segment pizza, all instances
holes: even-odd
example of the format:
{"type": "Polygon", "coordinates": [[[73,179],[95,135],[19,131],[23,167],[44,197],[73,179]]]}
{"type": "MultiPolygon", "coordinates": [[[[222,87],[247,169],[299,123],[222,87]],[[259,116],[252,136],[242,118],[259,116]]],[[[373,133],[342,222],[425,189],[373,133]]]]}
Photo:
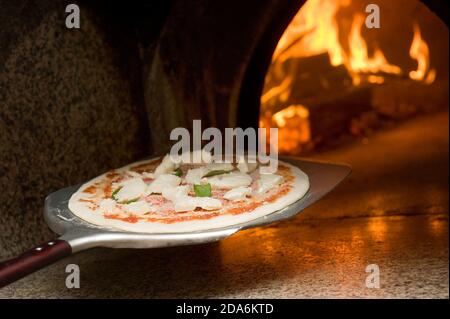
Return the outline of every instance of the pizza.
{"type": "Polygon", "coordinates": [[[240,224],[278,211],[302,198],[309,189],[308,176],[297,167],[279,160],[277,170],[274,174],[263,170],[263,165],[240,158],[239,161],[219,163],[209,160],[196,164],[189,162],[175,162],[170,155],[138,162],[120,168],[111,170],[82,185],[70,198],[68,205],[71,212],[85,221],[100,226],[120,230],[145,233],[170,233],[189,232],[220,228],[240,224]]]}

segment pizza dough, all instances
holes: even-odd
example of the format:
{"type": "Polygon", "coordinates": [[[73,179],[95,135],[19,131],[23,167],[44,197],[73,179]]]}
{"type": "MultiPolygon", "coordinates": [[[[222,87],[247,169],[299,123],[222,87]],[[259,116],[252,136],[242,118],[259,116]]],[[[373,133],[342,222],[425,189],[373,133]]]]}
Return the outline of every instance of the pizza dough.
{"type": "Polygon", "coordinates": [[[71,196],[68,206],[73,214],[90,223],[103,227],[126,231],[144,233],[170,233],[191,232],[221,228],[247,222],[280,210],[302,198],[309,189],[308,176],[298,168],[288,163],[279,161],[277,174],[261,174],[255,164],[251,165],[240,162],[236,164],[212,163],[196,164],[175,164],[167,157],[141,161],[105,173],[84,184],[71,196]]]}

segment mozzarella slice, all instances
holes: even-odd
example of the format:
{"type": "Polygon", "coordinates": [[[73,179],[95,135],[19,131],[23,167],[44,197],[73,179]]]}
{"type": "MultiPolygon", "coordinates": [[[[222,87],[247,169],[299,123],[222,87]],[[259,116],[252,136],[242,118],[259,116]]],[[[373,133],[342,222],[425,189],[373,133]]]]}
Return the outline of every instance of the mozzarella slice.
{"type": "Polygon", "coordinates": [[[145,182],[140,178],[132,178],[121,183],[122,187],[115,195],[116,200],[119,202],[126,201],[138,198],[146,192],[147,186],[145,182]]]}
{"type": "Polygon", "coordinates": [[[213,163],[203,167],[197,168],[188,170],[188,171],[185,178],[186,182],[192,184],[200,184],[203,182],[202,179],[204,175],[211,171],[220,170],[228,171],[232,171],[234,168],[232,164],[228,163],[213,163]]]}
{"type": "Polygon", "coordinates": [[[145,194],[149,195],[153,193],[161,194],[164,189],[169,188],[176,186],[178,186],[181,182],[181,178],[175,175],[171,174],[163,174],[159,176],[149,185],[145,194]]]}
{"type": "Polygon", "coordinates": [[[252,162],[246,161],[244,157],[242,155],[239,160],[237,166],[240,172],[245,173],[250,173],[254,171],[257,167],[259,165],[255,162],[252,162]]]}
{"type": "Polygon", "coordinates": [[[222,204],[220,200],[214,198],[208,197],[197,197],[195,198],[197,207],[199,207],[206,210],[213,210],[218,209],[222,207],[222,204]]]}
{"type": "Polygon", "coordinates": [[[177,212],[190,211],[194,210],[199,207],[206,210],[213,210],[221,208],[222,204],[220,200],[208,197],[192,197],[187,195],[178,197],[174,200],[174,210],[177,212]]]}
{"type": "Polygon", "coordinates": [[[128,213],[135,215],[143,215],[150,212],[155,211],[155,210],[148,202],[144,201],[137,201],[129,204],[122,205],[122,208],[128,213]]]}
{"type": "Polygon", "coordinates": [[[208,151],[202,150],[198,150],[196,151],[190,152],[186,152],[181,154],[180,159],[181,163],[186,164],[192,164],[190,163],[196,164],[200,164],[211,163],[212,161],[212,156],[210,152],[208,151]]]}
{"type": "Polygon", "coordinates": [[[252,182],[252,177],[247,174],[240,172],[232,172],[226,174],[214,176],[206,179],[212,185],[210,186],[221,188],[230,189],[242,186],[249,186],[252,182]]]}
{"type": "Polygon", "coordinates": [[[234,188],[225,193],[223,197],[228,200],[235,201],[239,201],[245,199],[247,195],[250,195],[252,191],[250,187],[236,187],[238,188],[234,188]]]}
{"type": "Polygon", "coordinates": [[[234,170],[234,166],[230,163],[212,163],[206,166],[206,170],[207,172],[219,170],[227,171],[231,171],[234,170]]]}
{"type": "Polygon", "coordinates": [[[172,172],[177,168],[179,167],[179,164],[175,163],[171,158],[169,154],[167,154],[163,159],[162,161],[155,170],[154,172],[154,176],[157,177],[163,174],[171,173],[172,172]]]}
{"type": "Polygon", "coordinates": [[[114,214],[115,213],[117,208],[116,205],[116,201],[112,199],[108,198],[109,199],[103,199],[100,203],[99,208],[102,213],[114,214]]]}
{"type": "Polygon", "coordinates": [[[187,196],[182,196],[175,198],[174,202],[174,210],[177,212],[190,211],[195,210],[197,204],[195,200],[196,198],[189,196],[185,195],[187,196]]]}
{"type": "Polygon", "coordinates": [[[268,191],[283,182],[283,177],[279,175],[275,174],[262,174],[259,179],[257,183],[258,186],[257,191],[258,194],[262,194],[268,191]]]}
{"type": "Polygon", "coordinates": [[[202,177],[207,173],[207,171],[204,166],[199,168],[197,168],[188,170],[188,171],[185,178],[186,182],[192,184],[200,184],[201,182],[202,177]]]}
{"type": "Polygon", "coordinates": [[[178,197],[187,195],[189,191],[190,187],[187,185],[180,185],[182,186],[170,187],[162,190],[162,196],[168,200],[173,201],[178,197]]]}

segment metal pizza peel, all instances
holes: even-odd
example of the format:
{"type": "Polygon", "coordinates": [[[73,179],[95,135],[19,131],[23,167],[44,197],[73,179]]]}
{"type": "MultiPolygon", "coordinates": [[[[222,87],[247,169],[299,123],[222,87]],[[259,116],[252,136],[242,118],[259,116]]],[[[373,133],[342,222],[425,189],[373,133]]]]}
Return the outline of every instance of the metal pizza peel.
{"type": "Polygon", "coordinates": [[[280,210],[259,218],[243,223],[216,229],[182,233],[163,233],[157,234],[129,232],[106,228],[91,224],[75,216],[68,208],[69,199],[78,189],[82,185],[77,185],[61,189],[47,196],[44,208],[44,217],[49,227],[56,233],[60,235],[59,239],[52,240],[32,249],[13,259],[0,263],[0,288],[56,261],[77,252],[95,247],[124,248],[152,248],[198,244],[218,241],[232,235],[241,230],[256,227],[291,218],[320,199],[331,191],[351,173],[351,168],[347,165],[313,161],[290,157],[284,157],[283,160],[298,167],[309,176],[310,188],[303,198],[280,210]]]}

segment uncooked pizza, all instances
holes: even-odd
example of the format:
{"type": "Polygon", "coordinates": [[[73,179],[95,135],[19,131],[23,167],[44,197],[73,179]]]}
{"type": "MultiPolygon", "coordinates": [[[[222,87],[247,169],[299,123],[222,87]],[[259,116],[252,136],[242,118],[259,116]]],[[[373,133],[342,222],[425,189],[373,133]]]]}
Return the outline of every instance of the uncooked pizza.
{"type": "Polygon", "coordinates": [[[91,223],[104,227],[135,232],[154,233],[167,233],[188,232],[220,228],[246,222],[278,211],[302,198],[309,189],[308,176],[298,168],[283,161],[278,161],[277,171],[269,173],[261,169],[263,165],[240,158],[238,162],[218,163],[207,161],[197,164],[173,161],[170,155],[164,157],[142,161],[117,169],[112,170],[82,185],[77,192],[72,195],[69,202],[69,209],[80,218],[91,223]]]}

